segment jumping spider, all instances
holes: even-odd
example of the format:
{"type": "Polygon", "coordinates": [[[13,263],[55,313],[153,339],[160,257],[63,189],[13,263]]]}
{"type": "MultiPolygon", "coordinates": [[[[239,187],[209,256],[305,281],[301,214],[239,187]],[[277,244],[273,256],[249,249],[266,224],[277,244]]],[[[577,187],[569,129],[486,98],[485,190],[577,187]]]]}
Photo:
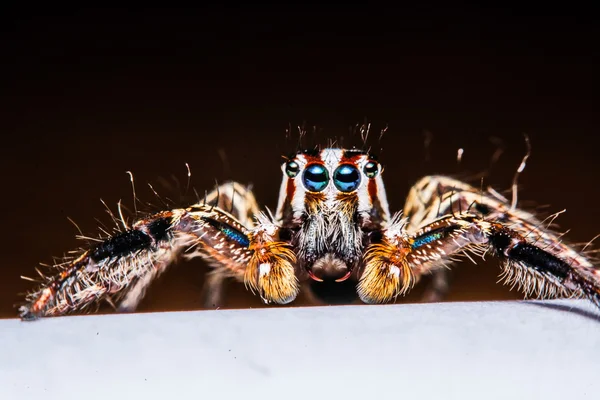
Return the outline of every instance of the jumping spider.
{"type": "MultiPolygon", "coordinates": [[[[252,192],[236,182],[223,184],[201,201],[189,207],[154,213],[140,219],[120,233],[107,237],[59,266],[57,275],[46,277],[38,289],[27,295],[27,303],[20,308],[20,318],[27,320],[79,311],[100,300],[112,302],[119,311],[134,311],[149,284],[180,256],[188,258],[203,257],[213,267],[207,281],[207,305],[220,302],[222,280],[231,277],[243,283],[266,303],[286,304],[294,301],[306,281],[354,282],[357,296],[365,303],[386,303],[406,293],[426,274],[442,275],[448,265],[469,253],[482,257],[488,253],[500,259],[504,281],[516,286],[528,296],[549,297],[585,297],[600,307],[600,273],[585,256],[563,242],[558,235],[542,229],[542,222],[533,215],[520,209],[492,189],[482,190],[448,177],[430,176],[422,178],[411,188],[403,212],[390,214],[382,176],[382,166],[372,154],[356,149],[325,148],[298,152],[282,163],[283,177],[276,214],[260,212],[252,192]]],[[[436,300],[444,289],[443,279],[434,279],[433,291],[428,298],[436,300]]]]}

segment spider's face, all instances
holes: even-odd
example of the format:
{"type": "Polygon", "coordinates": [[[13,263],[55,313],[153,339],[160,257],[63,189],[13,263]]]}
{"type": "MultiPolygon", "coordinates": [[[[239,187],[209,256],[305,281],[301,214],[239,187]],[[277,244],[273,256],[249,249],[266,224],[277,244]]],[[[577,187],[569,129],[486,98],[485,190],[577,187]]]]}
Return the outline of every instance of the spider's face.
{"type": "Polygon", "coordinates": [[[292,234],[290,239],[296,247],[299,262],[313,279],[342,281],[349,277],[363,250],[363,236],[366,231],[380,228],[389,218],[389,211],[383,183],[381,176],[382,167],[373,156],[359,150],[329,149],[317,151],[303,151],[288,159],[282,166],[283,176],[277,213],[277,218],[282,227],[287,228],[292,234]]]}

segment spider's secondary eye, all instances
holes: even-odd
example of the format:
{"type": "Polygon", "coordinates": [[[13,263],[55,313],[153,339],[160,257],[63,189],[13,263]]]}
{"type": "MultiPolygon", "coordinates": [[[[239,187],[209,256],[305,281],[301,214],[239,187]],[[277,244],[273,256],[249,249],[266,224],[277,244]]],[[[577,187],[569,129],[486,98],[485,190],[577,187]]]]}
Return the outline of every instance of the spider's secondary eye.
{"type": "Polygon", "coordinates": [[[344,164],[335,169],[333,177],[334,183],[338,190],[345,192],[351,192],[357,189],[360,183],[360,174],[358,170],[355,166],[348,164],[344,164]]]}
{"type": "Polygon", "coordinates": [[[286,168],[285,170],[288,177],[292,178],[296,177],[299,171],[299,166],[297,162],[295,161],[290,161],[286,164],[286,168]]]}
{"type": "Polygon", "coordinates": [[[328,171],[323,165],[317,164],[313,164],[306,167],[304,171],[303,178],[303,182],[306,188],[310,191],[319,192],[325,189],[328,183],[329,179],[328,171]]]}
{"type": "Polygon", "coordinates": [[[366,176],[370,178],[374,178],[378,173],[379,171],[377,162],[373,161],[370,161],[365,164],[363,170],[366,176]]]}

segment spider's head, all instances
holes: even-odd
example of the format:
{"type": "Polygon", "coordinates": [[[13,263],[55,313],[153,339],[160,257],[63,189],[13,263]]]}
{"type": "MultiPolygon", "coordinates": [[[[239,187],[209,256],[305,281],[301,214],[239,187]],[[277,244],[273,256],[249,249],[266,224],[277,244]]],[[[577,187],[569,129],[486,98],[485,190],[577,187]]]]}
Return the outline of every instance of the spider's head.
{"type": "Polygon", "coordinates": [[[373,155],[354,149],[338,149],[329,148],[321,150],[302,151],[289,158],[282,164],[283,178],[277,212],[277,221],[291,232],[290,239],[295,245],[299,262],[314,280],[344,280],[349,277],[363,250],[363,237],[366,231],[380,228],[389,218],[389,211],[383,182],[381,177],[382,167],[373,155]]]}

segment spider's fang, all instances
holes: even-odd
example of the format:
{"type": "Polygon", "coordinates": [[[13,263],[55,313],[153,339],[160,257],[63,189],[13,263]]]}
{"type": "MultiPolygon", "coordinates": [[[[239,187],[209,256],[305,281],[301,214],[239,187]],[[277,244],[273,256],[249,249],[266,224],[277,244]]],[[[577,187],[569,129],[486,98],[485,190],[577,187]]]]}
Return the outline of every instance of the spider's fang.
{"type": "Polygon", "coordinates": [[[348,271],[344,276],[340,278],[335,280],[335,282],[343,282],[347,280],[352,274],[352,270],[348,270],[348,271]]]}
{"type": "Polygon", "coordinates": [[[308,272],[309,277],[315,281],[319,282],[323,282],[324,280],[318,277],[313,273],[311,269],[307,269],[307,274],[308,272]]]}

